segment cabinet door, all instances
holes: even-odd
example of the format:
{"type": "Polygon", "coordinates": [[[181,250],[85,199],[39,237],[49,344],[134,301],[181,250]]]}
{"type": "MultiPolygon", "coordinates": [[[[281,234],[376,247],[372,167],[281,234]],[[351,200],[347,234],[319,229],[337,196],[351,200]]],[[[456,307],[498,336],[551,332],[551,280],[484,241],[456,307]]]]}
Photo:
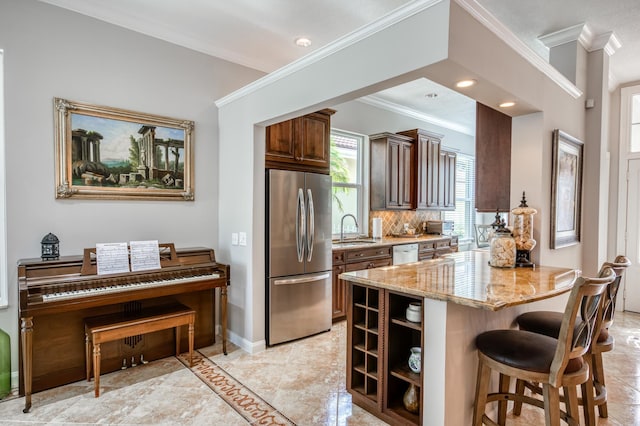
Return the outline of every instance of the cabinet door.
{"type": "Polygon", "coordinates": [[[298,126],[300,133],[299,138],[300,154],[301,158],[300,162],[304,165],[327,170],[328,171],[330,167],[330,117],[322,113],[312,113],[299,118],[298,126]]]}
{"type": "Polygon", "coordinates": [[[345,265],[333,265],[332,292],[332,299],[333,301],[332,306],[333,311],[332,318],[334,321],[345,317],[347,308],[346,303],[346,283],[342,280],[338,278],[339,274],[345,272],[345,265]]]}
{"type": "Polygon", "coordinates": [[[476,119],[476,171],[475,206],[478,212],[510,211],[510,178],[511,140],[511,117],[477,102],[476,119]]]}
{"type": "Polygon", "coordinates": [[[295,120],[289,120],[266,127],[266,147],[265,158],[267,163],[271,161],[280,162],[285,162],[289,163],[294,162],[297,155],[295,147],[295,120]]]}
{"type": "Polygon", "coordinates": [[[402,205],[401,196],[401,180],[402,154],[401,143],[398,141],[389,140],[387,148],[388,152],[387,157],[387,187],[386,208],[398,208],[402,205]]]}
{"type": "Polygon", "coordinates": [[[456,172],[455,168],[456,164],[456,153],[445,151],[444,150],[440,152],[439,170],[438,203],[439,207],[446,209],[455,209],[455,195],[456,172]]]}
{"type": "Polygon", "coordinates": [[[401,167],[399,172],[401,177],[399,185],[400,185],[400,192],[399,196],[400,200],[400,207],[406,209],[414,208],[415,174],[413,165],[414,161],[414,144],[411,142],[401,142],[401,167]]]}
{"type": "Polygon", "coordinates": [[[428,138],[423,136],[419,136],[419,143],[423,151],[424,160],[420,164],[423,168],[422,173],[423,177],[417,182],[426,187],[419,192],[423,194],[423,198],[419,203],[419,208],[434,208],[441,207],[438,196],[439,192],[440,176],[439,170],[440,162],[441,140],[434,138],[428,138]]]}

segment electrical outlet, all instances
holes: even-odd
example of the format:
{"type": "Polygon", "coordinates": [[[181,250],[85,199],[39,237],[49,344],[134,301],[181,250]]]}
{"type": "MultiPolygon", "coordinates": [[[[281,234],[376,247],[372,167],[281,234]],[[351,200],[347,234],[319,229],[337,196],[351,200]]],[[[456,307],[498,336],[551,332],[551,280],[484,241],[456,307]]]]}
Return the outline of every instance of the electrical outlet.
{"type": "Polygon", "coordinates": [[[232,245],[237,246],[239,238],[238,237],[238,233],[232,233],[231,237],[231,241],[232,245]]]}
{"type": "Polygon", "coordinates": [[[247,236],[246,232],[240,232],[239,235],[239,245],[242,246],[246,246],[247,244],[247,236]]]}

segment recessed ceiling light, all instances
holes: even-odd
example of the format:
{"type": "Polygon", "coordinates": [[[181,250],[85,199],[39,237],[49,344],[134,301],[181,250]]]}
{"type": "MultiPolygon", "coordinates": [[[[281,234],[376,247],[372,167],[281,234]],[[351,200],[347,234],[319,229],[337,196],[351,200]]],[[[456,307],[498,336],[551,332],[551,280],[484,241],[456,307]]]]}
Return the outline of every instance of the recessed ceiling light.
{"type": "Polygon", "coordinates": [[[476,80],[470,79],[468,80],[462,80],[456,83],[456,87],[460,88],[464,88],[472,86],[476,84],[476,80]]]}
{"type": "Polygon", "coordinates": [[[499,106],[502,108],[506,108],[511,107],[515,105],[515,102],[511,101],[509,101],[507,102],[501,103],[499,106]]]}
{"type": "Polygon", "coordinates": [[[304,47],[308,47],[312,44],[310,39],[309,39],[305,37],[300,37],[295,39],[295,43],[297,46],[304,47]]]}

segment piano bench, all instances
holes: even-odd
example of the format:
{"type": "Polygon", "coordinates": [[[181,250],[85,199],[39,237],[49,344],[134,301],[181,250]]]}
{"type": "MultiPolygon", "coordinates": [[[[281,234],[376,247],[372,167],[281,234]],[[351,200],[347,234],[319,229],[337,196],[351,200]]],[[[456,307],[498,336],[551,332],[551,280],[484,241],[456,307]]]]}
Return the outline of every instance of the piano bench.
{"type": "Polygon", "coordinates": [[[195,310],[181,304],[173,304],[171,305],[147,308],[135,313],[119,313],[85,318],[86,366],[86,373],[87,381],[90,381],[92,363],[93,364],[95,397],[99,397],[100,365],[101,359],[100,344],[106,342],[121,339],[128,337],[163,330],[175,327],[176,357],[180,352],[180,327],[188,324],[189,361],[191,367],[193,360],[195,317],[195,310]],[[93,353],[93,363],[91,355],[93,353]]]}

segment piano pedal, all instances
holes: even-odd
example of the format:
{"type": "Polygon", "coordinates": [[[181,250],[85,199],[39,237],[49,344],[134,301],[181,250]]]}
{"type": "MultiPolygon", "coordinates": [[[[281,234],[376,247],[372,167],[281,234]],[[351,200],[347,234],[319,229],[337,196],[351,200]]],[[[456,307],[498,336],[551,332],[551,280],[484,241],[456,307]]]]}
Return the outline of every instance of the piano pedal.
{"type": "Polygon", "coordinates": [[[127,366],[126,359],[123,359],[121,370],[123,370],[127,369],[127,366]]]}
{"type": "Polygon", "coordinates": [[[140,356],[140,363],[143,364],[143,365],[148,363],[148,361],[144,360],[144,358],[142,354],[140,356]]]}
{"type": "Polygon", "coordinates": [[[131,367],[133,367],[137,366],[137,363],[136,365],[135,360],[133,356],[131,358],[131,367]]]}

